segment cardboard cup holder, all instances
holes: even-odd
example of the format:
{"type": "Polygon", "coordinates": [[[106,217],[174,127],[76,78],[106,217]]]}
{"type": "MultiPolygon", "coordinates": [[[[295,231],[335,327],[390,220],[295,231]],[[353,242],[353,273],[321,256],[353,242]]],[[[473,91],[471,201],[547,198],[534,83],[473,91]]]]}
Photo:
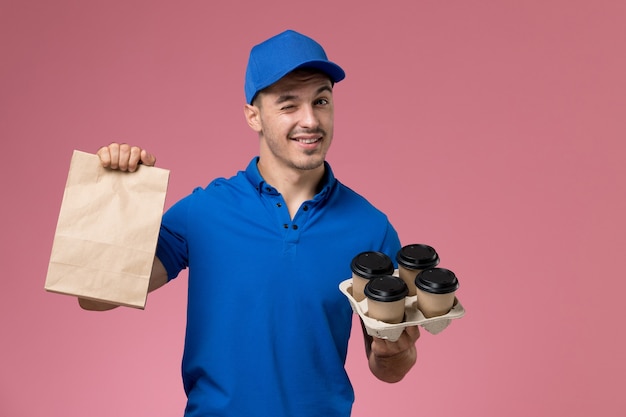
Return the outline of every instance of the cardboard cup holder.
{"type": "Polygon", "coordinates": [[[339,288],[344,295],[348,298],[354,312],[360,316],[367,331],[368,335],[379,338],[386,339],[392,342],[398,340],[405,327],[418,325],[422,327],[431,334],[437,334],[444,330],[454,319],[458,319],[464,316],[465,310],[457,298],[455,298],[454,304],[451,310],[445,315],[428,318],[424,317],[422,313],[417,307],[417,296],[407,296],[405,299],[405,315],[404,319],[401,323],[393,324],[386,323],[369,317],[367,314],[368,306],[367,298],[359,302],[352,296],[352,278],[340,282],[339,288]]]}

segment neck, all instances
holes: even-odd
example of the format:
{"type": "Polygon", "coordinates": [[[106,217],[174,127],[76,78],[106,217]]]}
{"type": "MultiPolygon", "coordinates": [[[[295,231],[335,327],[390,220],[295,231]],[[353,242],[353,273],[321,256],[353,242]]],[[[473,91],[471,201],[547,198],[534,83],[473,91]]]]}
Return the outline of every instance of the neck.
{"type": "Polygon", "coordinates": [[[287,205],[291,218],[294,217],[302,203],[313,198],[317,192],[321,180],[324,174],[324,165],[314,169],[309,170],[287,169],[272,169],[264,164],[261,158],[258,163],[258,169],[263,179],[277,189],[281,194],[287,205]]]}

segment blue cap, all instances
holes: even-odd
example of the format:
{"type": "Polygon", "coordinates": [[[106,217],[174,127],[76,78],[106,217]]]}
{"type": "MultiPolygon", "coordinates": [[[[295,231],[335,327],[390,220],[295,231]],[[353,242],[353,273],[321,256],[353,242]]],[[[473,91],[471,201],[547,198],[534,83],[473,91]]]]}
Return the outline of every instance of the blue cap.
{"type": "Polygon", "coordinates": [[[340,81],[345,78],[345,73],[341,67],[330,61],[321,45],[314,40],[293,30],[287,30],[253,47],[250,53],[245,80],[245,92],[247,103],[250,105],[259,91],[273,84],[295,69],[302,68],[311,68],[319,70],[327,74],[334,83],[340,81]]]}

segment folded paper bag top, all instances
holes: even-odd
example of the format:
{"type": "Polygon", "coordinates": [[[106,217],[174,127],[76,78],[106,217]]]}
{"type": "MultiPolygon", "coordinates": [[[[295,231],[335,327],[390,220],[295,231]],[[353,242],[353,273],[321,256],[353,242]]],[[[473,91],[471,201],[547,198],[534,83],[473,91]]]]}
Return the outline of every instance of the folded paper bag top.
{"type": "Polygon", "coordinates": [[[98,156],[74,150],[71,162],[56,229],[45,285],[47,291],[115,304],[144,309],[146,301],[151,270],[154,257],[169,178],[169,170],[141,165],[136,172],[131,173],[102,167],[98,156]]]}

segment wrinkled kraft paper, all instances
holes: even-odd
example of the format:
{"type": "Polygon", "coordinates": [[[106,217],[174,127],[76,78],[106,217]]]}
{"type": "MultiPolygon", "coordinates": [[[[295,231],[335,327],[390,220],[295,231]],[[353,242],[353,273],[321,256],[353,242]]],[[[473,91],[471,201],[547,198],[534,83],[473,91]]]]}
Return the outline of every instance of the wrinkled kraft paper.
{"type": "Polygon", "coordinates": [[[103,168],[97,155],[74,151],[71,162],[54,239],[45,286],[47,291],[143,309],[146,301],[151,270],[154,258],[169,177],[169,170],[141,165],[137,171],[132,173],[103,168]]]}

